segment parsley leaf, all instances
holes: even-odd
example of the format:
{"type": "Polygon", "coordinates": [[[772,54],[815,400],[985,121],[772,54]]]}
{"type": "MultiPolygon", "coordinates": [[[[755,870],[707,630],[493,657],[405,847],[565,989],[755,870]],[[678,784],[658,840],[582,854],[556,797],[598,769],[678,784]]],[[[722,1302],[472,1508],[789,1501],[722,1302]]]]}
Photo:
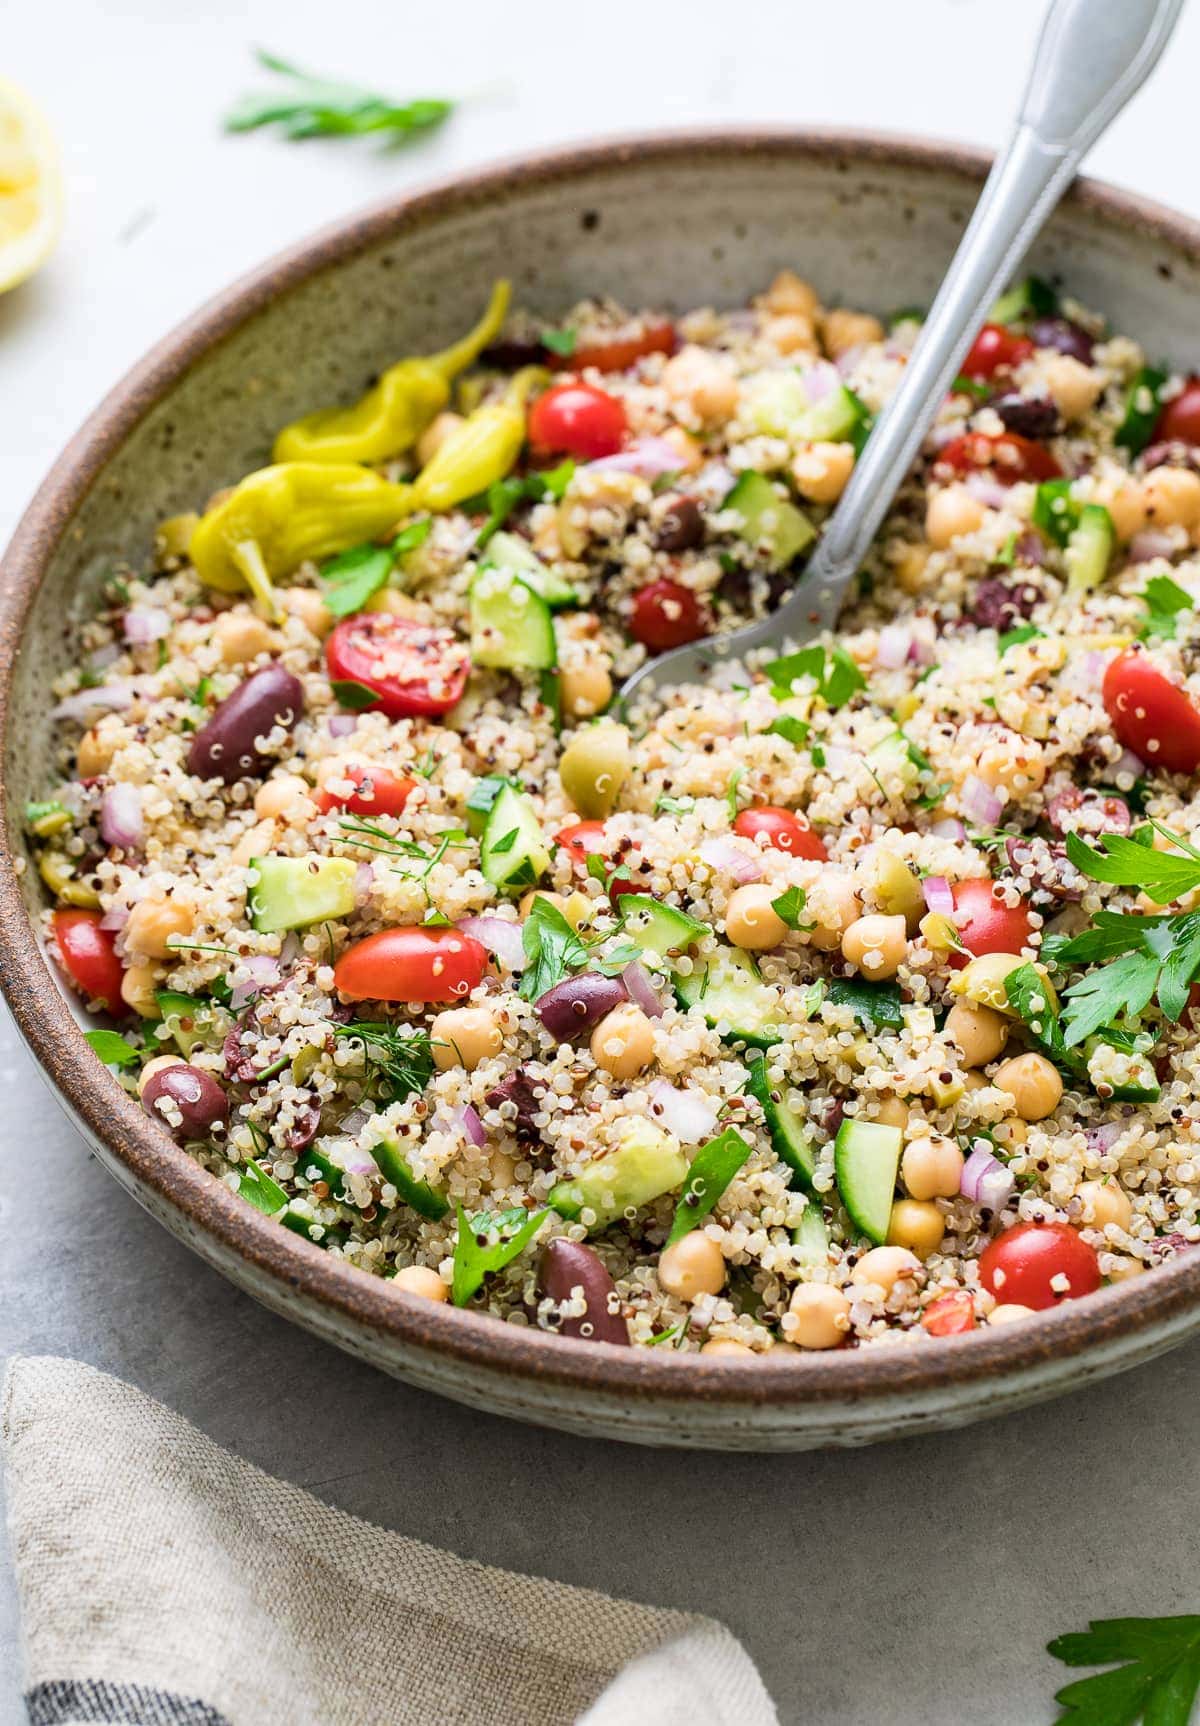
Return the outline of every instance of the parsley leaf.
{"type": "Polygon", "coordinates": [[[787,888],[779,897],[772,900],[772,908],[788,927],[794,930],[813,925],[802,925],[798,914],[803,910],[806,903],[805,891],[795,886],[787,888]]]}
{"type": "Polygon", "coordinates": [[[784,715],[776,719],[768,726],[764,735],[777,735],[794,746],[801,747],[806,743],[810,733],[811,727],[803,721],[792,716],[784,715]]]}
{"type": "Polygon", "coordinates": [[[1065,992],[1066,1000],[1063,1017],[1066,1047],[1075,1045],[1103,1025],[1110,1042],[1115,1021],[1141,1013],[1153,996],[1167,1020],[1178,1021],[1187,1003],[1191,983],[1200,971],[1200,911],[1165,917],[1145,917],[1100,911],[1091,927],[1073,938],[1049,937],[1043,942],[1043,957],[1053,965],[1096,964],[1101,967],[1071,984],[1065,992]]]}
{"type": "Polygon", "coordinates": [[[360,87],[321,80],[260,49],[256,57],[262,66],[292,81],[289,87],[276,93],[253,94],[240,99],[225,118],[226,131],[243,132],[270,125],[280,125],[286,138],[293,141],[320,136],[360,135],[381,131],[390,132],[396,139],[412,137],[440,125],[452,111],[453,103],[440,99],[423,99],[402,103],[360,87]]]}
{"type": "Polygon", "coordinates": [[[140,1054],[116,1032],[100,1029],[85,1032],[85,1039],[104,1064],[122,1069],[139,1064],[140,1054]]]}
{"type": "Polygon", "coordinates": [[[1048,1653],[1069,1666],[1110,1665],[1113,1669],[1074,1681],[1057,1692],[1055,1699],[1064,1707],[1059,1726],[1132,1726],[1139,1720],[1155,1722],[1155,1726],[1187,1726],[1200,1684],[1200,1616],[1169,1616],[1160,1618],[1133,1618],[1091,1621],[1087,1631],[1060,1636],[1048,1644],[1048,1653]]]}
{"type": "Polygon", "coordinates": [[[998,655],[1002,656],[1012,647],[1030,640],[1044,637],[1044,632],[1035,625],[1028,623],[1012,629],[1000,635],[997,644],[998,655]]]}
{"type": "Polygon", "coordinates": [[[585,944],[560,911],[545,897],[537,897],[522,928],[522,944],[528,963],[521,979],[519,993],[526,1001],[535,1001],[574,970],[584,965],[588,956],[585,944]]]}
{"type": "Polygon", "coordinates": [[[469,1218],[460,1204],[456,1204],[458,1228],[454,1253],[451,1292],[454,1305],[463,1307],[480,1288],[486,1275],[503,1269],[521,1253],[549,1214],[548,1207],[529,1214],[520,1206],[492,1215],[484,1212],[469,1218]]]}
{"type": "Polygon", "coordinates": [[[1014,969],[1004,980],[1008,1003],[1051,1058],[1062,1064],[1071,1065],[1075,1059],[1068,1052],[1068,1042],[1080,1040],[1075,1038],[1065,1039],[1048,981],[1033,963],[1027,962],[1014,969]]]}
{"type": "Polygon", "coordinates": [[[340,706],[353,711],[364,710],[376,704],[379,699],[377,692],[355,680],[331,680],[331,689],[340,706]]]}
{"type": "Polygon", "coordinates": [[[764,670],[772,685],[772,692],[779,700],[793,695],[793,685],[797,679],[813,679],[817,691],[830,709],[839,708],[847,703],[855,693],[866,687],[866,680],[850,655],[841,647],[836,645],[829,649],[818,643],[767,664],[764,670]]]}
{"type": "Polygon", "coordinates": [[[994,559],[995,564],[1005,567],[1010,567],[1014,565],[1016,560],[1016,549],[1018,541],[1018,534],[1015,529],[1009,535],[1001,549],[994,559]]]}
{"type": "Polygon", "coordinates": [[[431,1079],[433,1070],[432,1042],[428,1031],[419,1027],[372,1021],[355,1021],[348,1024],[334,1026],[334,1036],[362,1041],[368,1073],[382,1097],[390,1102],[401,1101],[411,1095],[423,1092],[431,1079]]]}
{"type": "Polygon", "coordinates": [[[274,1215],[287,1206],[288,1201],[287,1192],[252,1158],[245,1158],[237,1171],[239,1196],[266,1215],[274,1215]]]}
{"type": "Polygon", "coordinates": [[[656,800],[653,812],[656,816],[663,813],[678,815],[690,813],[695,808],[695,799],[691,797],[676,798],[665,794],[660,794],[656,800]]]}
{"type": "Polygon", "coordinates": [[[1180,851],[1155,851],[1135,837],[1110,834],[1103,835],[1099,842],[1104,851],[1093,850],[1074,831],[1066,836],[1067,858],[1084,874],[1095,880],[1111,884],[1138,887],[1157,903],[1168,903],[1200,887],[1200,854],[1177,836],[1151,822],[1150,827],[1168,836],[1180,851]]]}
{"type": "Polygon", "coordinates": [[[487,518],[476,537],[476,550],[482,549],[505,524],[516,508],[523,502],[537,502],[550,498],[560,502],[575,471],[575,462],[568,458],[555,468],[520,476],[514,476],[494,482],[480,498],[467,500],[462,507],[469,514],[477,513],[482,509],[487,511],[487,518]]]}
{"type": "Polygon", "coordinates": [[[576,330],[570,327],[561,329],[543,329],[540,338],[543,347],[561,357],[571,357],[577,348],[578,338],[576,330]]]}
{"type": "Polygon", "coordinates": [[[854,978],[835,978],[829,983],[827,999],[836,1004],[849,1006],[862,1024],[879,1029],[903,1030],[902,998],[898,984],[888,982],[875,984],[854,978]]]}
{"type": "Polygon", "coordinates": [[[728,781],[726,791],[726,798],[731,824],[736,822],[739,813],[738,788],[744,776],[745,769],[738,767],[732,773],[728,781]]]}
{"type": "Polygon", "coordinates": [[[731,1126],[701,1147],[690,1166],[680,1195],[666,1245],[670,1246],[687,1234],[710,1214],[717,1202],[751,1154],[752,1146],[731,1126]]]}
{"type": "Polygon", "coordinates": [[[431,531],[432,521],[428,518],[407,526],[388,547],[364,544],[353,547],[326,561],[321,568],[325,605],[336,617],[342,618],[362,610],[373,596],[387,584],[398,559],[423,543],[431,531]]]}
{"type": "Polygon", "coordinates": [[[1169,576],[1159,575],[1151,578],[1141,596],[1148,606],[1148,618],[1140,633],[1140,639],[1174,639],[1177,633],[1176,616],[1181,611],[1194,608],[1193,598],[1169,576]]]}

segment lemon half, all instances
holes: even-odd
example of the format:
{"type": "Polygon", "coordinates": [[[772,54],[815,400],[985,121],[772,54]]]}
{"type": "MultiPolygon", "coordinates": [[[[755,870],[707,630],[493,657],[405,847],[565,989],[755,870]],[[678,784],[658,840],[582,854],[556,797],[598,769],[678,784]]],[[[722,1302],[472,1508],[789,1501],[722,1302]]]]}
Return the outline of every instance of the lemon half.
{"type": "Polygon", "coordinates": [[[62,191],[57,149],[47,122],[28,96],[14,84],[0,77],[0,294],[18,284],[42,265],[54,247],[61,223],[62,191]]]}

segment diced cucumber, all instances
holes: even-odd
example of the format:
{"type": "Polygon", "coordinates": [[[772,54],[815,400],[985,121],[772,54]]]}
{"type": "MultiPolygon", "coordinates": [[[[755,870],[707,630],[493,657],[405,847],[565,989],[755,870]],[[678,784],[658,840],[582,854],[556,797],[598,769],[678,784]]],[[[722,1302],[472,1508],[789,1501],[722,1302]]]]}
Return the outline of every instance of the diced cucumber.
{"type": "Polygon", "coordinates": [[[1154,1067],[1146,1054],[1117,1048],[1099,1038],[1089,1038],[1084,1045],[1089,1081],[1098,1090],[1102,1088],[1114,1100],[1134,1102],[1154,1102],[1159,1098],[1161,1089],[1154,1067]]]}
{"type": "Polygon", "coordinates": [[[749,1090],[761,1106],[774,1150],[779,1157],[799,1178],[802,1185],[810,1191],[816,1167],[816,1159],[809,1132],[797,1115],[769,1085],[765,1056],[756,1053],[748,1062],[749,1090]]]}
{"type": "Polygon", "coordinates": [[[213,1003],[203,998],[165,989],[155,994],[161,1020],[183,1056],[187,1059],[195,1048],[216,1041],[218,1034],[213,1003]]]}
{"type": "Polygon", "coordinates": [[[803,1266],[822,1267],[828,1265],[829,1237],[820,1202],[815,1198],[810,1198],[800,1222],[793,1232],[793,1243],[797,1250],[796,1257],[803,1266]]]}
{"type": "Polygon", "coordinates": [[[239,1196],[268,1216],[276,1216],[288,1203],[288,1197],[284,1189],[253,1158],[246,1158],[237,1171],[239,1196]]]}
{"type": "Polygon", "coordinates": [[[578,591],[544,563],[527,542],[516,535],[501,531],[496,533],[490,541],[482,568],[496,568],[513,574],[537,594],[552,608],[574,605],[580,601],[578,591]]]}
{"type": "Polygon", "coordinates": [[[835,1175],[842,1200],[851,1219],[867,1238],[878,1244],[884,1243],[889,1229],[902,1143],[900,1128],[846,1119],[840,1127],[835,1142],[835,1175]]]}
{"type": "Polygon", "coordinates": [[[1166,372],[1152,367],[1143,367],[1135,375],[1127,391],[1124,416],[1114,438],[1115,443],[1134,455],[1138,454],[1151,442],[1162,404],[1162,391],[1167,381],[1166,372]]]}
{"type": "Polygon", "coordinates": [[[419,1214],[431,1220],[438,1220],[447,1214],[450,1207],[444,1197],[426,1182],[413,1176],[396,1140],[385,1138],[369,1148],[385,1180],[395,1187],[401,1200],[419,1214]]]}
{"type": "Polygon", "coordinates": [[[535,885],[550,865],[550,853],[531,802],[525,794],[505,784],[497,795],[487,818],[481,846],[481,870],[487,880],[497,889],[506,890],[522,889],[535,885]]]}
{"type": "Polygon", "coordinates": [[[1114,524],[1108,508],[1098,504],[1085,504],[1080,510],[1078,523],[1072,532],[1066,547],[1064,559],[1069,592],[1077,594],[1087,592],[1099,586],[1106,576],[1116,543],[1114,524]]]}
{"type": "Polygon", "coordinates": [[[743,474],[725,498],[722,508],[735,511],[742,517],[742,537],[765,554],[768,568],[773,572],[786,568],[816,537],[815,529],[804,514],[793,504],[762,474],[750,472],[743,474]]]}
{"type": "Polygon", "coordinates": [[[466,806],[466,824],[469,832],[475,837],[481,837],[486,827],[488,817],[501,790],[512,782],[499,775],[490,775],[477,780],[467,797],[466,806]]]}
{"type": "Polygon", "coordinates": [[[344,1245],[350,1238],[346,1230],[326,1224],[318,1219],[304,1200],[293,1199],[285,1208],[275,1214],[274,1220],[304,1238],[324,1247],[336,1244],[344,1245]]]}
{"type": "Polygon", "coordinates": [[[1036,276],[1031,275],[1015,285],[995,301],[988,315],[988,322],[1004,324],[1025,321],[1032,318],[1054,315],[1058,309],[1058,295],[1052,286],[1036,276]]]}
{"type": "Polygon", "coordinates": [[[723,949],[703,966],[685,976],[676,973],[674,981],[677,998],[684,1008],[700,1007],[709,1025],[719,1029],[725,1041],[761,1048],[771,1047],[782,1035],[782,1009],[777,990],[761,980],[749,955],[739,949],[723,949]]]}
{"type": "Polygon", "coordinates": [[[643,894],[623,894],[617,898],[617,909],[622,921],[620,930],[646,954],[660,957],[683,950],[710,932],[708,926],[679,909],[643,894]]]}
{"type": "Polygon", "coordinates": [[[557,649],[552,616],[548,603],[519,577],[507,570],[491,566],[479,571],[470,589],[471,657],[476,664],[490,668],[543,670],[556,665],[557,649]]]}
{"type": "Polygon", "coordinates": [[[802,374],[794,370],[763,373],[748,387],[744,415],[758,431],[773,436],[818,441],[852,441],[860,427],[870,417],[867,407],[851,389],[840,384],[815,402],[810,400],[802,374]]]}
{"type": "Polygon", "coordinates": [[[324,857],[311,854],[301,857],[259,857],[251,860],[251,867],[257,874],[257,884],[248,896],[252,927],[259,932],[281,932],[351,915],[356,906],[355,881],[358,866],[352,859],[324,857]]]}
{"type": "Polygon", "coordinates": [[[593,1159],[573,1180],[559,1183],[549,1193],[549,1202],[560,1214],[571,1220],[577,1219],[585,1209],[595,1213],[596,1221],[588,1225],[590,1233],[604,1228],[632,1208],[639,1208],[682,1185],[688,1173],[689,1161],[674,1139],[648,1121],[633,1119],[624,1130],[620,1144],[608,1154],[593,1159]]]}
{"type": "MultiPolygon", "coordinates": [[[[914,790],[920,779],[921,769],[913,758],[911,746],[903,733],[898,730],[883,738],[868,751],[866,760],[877,778],[882,774],[898,777],[904,790],[914,790]]],[[[885,782],[882,787],[886,793],[888,788],[885,782]]]]}
{"type": "Polygon", "coordinates": [[[868,408],[855,393],[845,385],[840,385],[808,409],[797,426],[793,428],[796,435],[807,440],[837,442],[855,442],[860,430],[871,417],[868,408]]]}
{"type": "Polygon", "coordinates": [[[1057,545],[1064,548],[1080,518],[1080,508],[1071,495],[1072,481],[1061,478],[1042,482],[1036,488],[1031,517],[1032,523],[1057,545]]]}

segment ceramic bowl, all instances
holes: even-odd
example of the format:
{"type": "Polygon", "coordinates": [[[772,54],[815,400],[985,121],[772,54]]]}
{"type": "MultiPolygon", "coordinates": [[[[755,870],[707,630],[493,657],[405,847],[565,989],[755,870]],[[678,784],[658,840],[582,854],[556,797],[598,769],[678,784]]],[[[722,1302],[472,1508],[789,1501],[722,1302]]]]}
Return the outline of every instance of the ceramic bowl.
{"type": "MultiPolygon", "coordinates": [[[[52,752],[46,686],[69,661],[71,621],[87,612],[102,572],[117,558],[143,559],[157,520],[189,508],[267,459],[274,429],[316,403],[348,397],[397,353],[433,350],[471,323],[484,285],[501,273],[513,277],[516,301],[553,318],[581,296],[606,292],[631,305],[741,304],[786,265],[854,305],[882,311],[930,300],[976,197],[987,159],[963,150],[870,136],[787,132],[657,136],[534,157],[453,181],[341,222],[237,283],[149,353],[76,435],[38,492],[4,558],[0,619],[0,728],[7,823],[0,863],[0,982],[19,1026],[55,1093],[108,1170],[155,1216],[212,1265],[267,1306],[392,1374],[473,1405],[584,1434],[673,1446],[771,1450],[854,1444],[968,1421],[1055,1394],[1144,1360],[1200,1329],[1200,1253],[1061,1309],[999,1330],[906,1346],[729,1362],[556,1338],[405,1296],[268,1221],[172,1145],[96,1061],[37,942],[39,886],[22,833],[22,805],[49,783],[52,752]]],[[[1181,217],[1096,183],[1080,183],[1050,223],[1031,261],[1159,355],[1189,356],[1200,290],[1200,228],[1181,217]]]]}

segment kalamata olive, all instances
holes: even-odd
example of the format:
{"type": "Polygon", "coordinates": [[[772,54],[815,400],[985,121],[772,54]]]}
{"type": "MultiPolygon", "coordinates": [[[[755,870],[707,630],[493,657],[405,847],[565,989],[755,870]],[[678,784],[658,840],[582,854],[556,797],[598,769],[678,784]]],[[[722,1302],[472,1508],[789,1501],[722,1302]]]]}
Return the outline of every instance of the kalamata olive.
{"type": "Polygon", "coordinates": [[[202,779],[220,779],[228,783],[262,772],[268,762],[255,743],[278,726],[290,729],[304,713],[304,692],[298,679],[277,661],[262,668],[238,686],[218,707],[192,740],[187,763],[189,772],[202,779]]]}
{"type": "Polygon", "coordinates": [[[530,365],[541,365],[546,362],[548,350],[540,339],[504,339],[491,344],[482,351],[479,361],[485,366],[504,371],[514,371],[530,365]]]}
{"type": "Polygon", "coordinates": [[[228,1099],[216,1080],[203,1070],[182,1061],[154,1073],[145,1085],[141,1100],[146,1113],[169,1131],[181,1143],[207,1138],[227,1122],[229,1109],[228,1099]],[[178,1125],[164,1113],[164,1108],[178,1112],[181,1118],[178,1125]]]}
{"type": "Polygon", "coordinates": [[[1022,395],[1018,393],[1006,393],[993,399],[989,404],[1009,431],[1036,440],[1043,440],[1057,434],[1061,429],[1059,411],[1053,400],[1048,397],[1022,395]]]}
{"type": "Polygon", "coordinates": [[[704,519],[700,504],[693,496],[679,495],[671,498],[660,523],[655,542],[658,549],[669,552],[680,552],[694,548],[702,542],[704,535],[704,519]]]}
{"type": "Polygon", "coordinates": [[[629,1346],[628,1326],[617,1308],[616,1290],[612,1278],[596,1253],[583,1243],[557,1238],[550,1242],[543,1253],[540,1265],[539,1284],[544,1295],[559,1304],[569,1301],[576,1289],[581,1290],[586,1307],[585,1314],[563,1318],[558,1332],[564,1336],[629,1346]]]}
{"type": "Polygon", "coordinates": [[[1096,791],[1072,786],[1052,797],[1046,805],[1046,820],[1059,835],[1074,832],[1089,835],[1104,833],[1127,835],[1132,831],[1132,817],[1128,804],[1119,796],[1102,794],[1096,791]]]}
{"type": "Polygon", "coordinates": [[[534,1006],[546,1029],[561,1041],[568,1041],[588,1032],[613,1009],[628,998],[626,988],[619,978],[610,978],[597,973],[585,972],[555,985],[537,1000],[534,1006]]]}
{"type": "Polygon", "coordinates": [[[545,1085],[535,1085],[523,1071],[516,1070],[505,1077],[501,1082],[486,1093],[485,1100],[488,1107],[499,1109],[506,1103],[513,1103],[517,1112],[511,1126],[517,1139],[526,1142],[540,1141],[540,1134],[534,1118],[540,1110],[545,1091],[545,1085]]]}
{"type": "Polygon", "coordinates": [[[1027,583],[1011,583],[998,579],[985,579],[979,583],[970,610],[970,618],[978,627],[995,629],[1002,632],[1009,630],[1018,622],[1029,617],[1039,597],[1038,589],[1027,583]]]}
{"type": "Polygon", "coordinates": [[[1094,352],[1094,342],[1090,334],[1079,325],[1066,318],[1047,317],[1036,320],[1029,330],[1029,336],[1038,348],[1049,349],[1076,359],[1086,365],[1091,365],[1094,352]]]}

